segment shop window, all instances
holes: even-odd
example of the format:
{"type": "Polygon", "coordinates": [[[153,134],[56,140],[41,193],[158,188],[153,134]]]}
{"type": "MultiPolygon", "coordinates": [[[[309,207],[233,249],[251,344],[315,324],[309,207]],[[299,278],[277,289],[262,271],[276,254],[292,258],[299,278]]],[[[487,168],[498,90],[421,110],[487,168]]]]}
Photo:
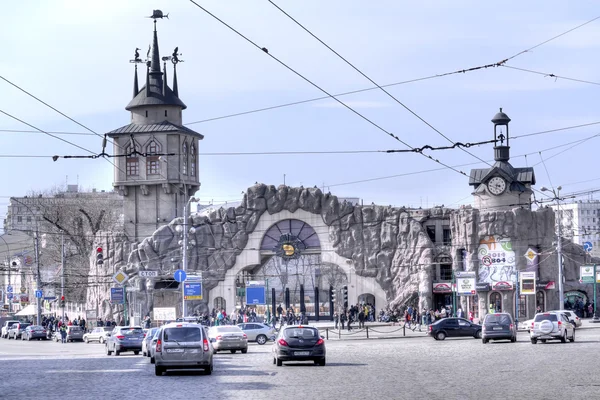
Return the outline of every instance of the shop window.
{"type": "Polygon", "coordinates": [[[525,295],[520,295],[519,298],[519,304],[518,306],[519,310],[518,319],[522,319],[526,318],[527,314],[527,296],[525,295]]]}
{"type": "Polygon", "coordinates": [[[490,295],[490,304],[493,305],[494,312],[502,312],[502,297],[500,293],[498,292],[492,292],[490,295]]]}

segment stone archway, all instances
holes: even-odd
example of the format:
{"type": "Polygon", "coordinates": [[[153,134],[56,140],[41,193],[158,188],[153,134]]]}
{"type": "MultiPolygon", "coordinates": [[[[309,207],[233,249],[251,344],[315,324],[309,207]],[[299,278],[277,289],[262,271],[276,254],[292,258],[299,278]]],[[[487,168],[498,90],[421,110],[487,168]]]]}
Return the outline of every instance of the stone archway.
{"type": "Polygon", "coordinates": [[[368,304],[374,306],[372,307],[376,307],[376,299],[374,295],[370,293],[364,293],[359,295],[357,300],[359,305],[360,304],[368,304]]]}
{"type": "Polygon", "coordinates": [[[213,301],[213,308],[217,310],[225,310],[228,312],[229,312],[227,309],[227,304],[226,300],[222,297],[215,297],[213,301]]]}

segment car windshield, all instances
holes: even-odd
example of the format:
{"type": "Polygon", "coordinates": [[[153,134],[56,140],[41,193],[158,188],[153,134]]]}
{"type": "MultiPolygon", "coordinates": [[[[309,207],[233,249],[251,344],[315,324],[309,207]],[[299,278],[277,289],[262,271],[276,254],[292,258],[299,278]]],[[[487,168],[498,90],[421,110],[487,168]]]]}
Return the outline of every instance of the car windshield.
{"type": "Polygon", "coordinates": [[[79,331],[82,329],[78,326],[69,326],[69,330],[74,331],[79,331]]]}
{"type": "Polygon", "coordinates": [[[26,323],[22,323],[19,325],[19,329],[24,329],[31,325],[32,324],[26,323]]]}
{"type": "Polygon", "coordinates": [[[32,330],[44,330],[44,327],[40,326],[30,326],[29,329],[32,330]]]}
{"type": "Polygon", "coordinates": [[[511,319],[508,315],[500,314],[490,314],[486,316],[485,320],[485,324],[491,324],[508,325],[512,323],[511,319]]]}
{"type": "Polygon", "coordinates": [[[176,327],[172,328],[166,328],[163,335],[165,343],[166,342],[172,341],[177,342],[199,342],[202,340],[200,328],[194,327],[176,327]]]}
{"type": "Polygon", "coordinates": [[[284,336],[287,338],[293,338],[312,339],[318,336],[318,332],[316,329],[312,328],[289,328],[284,331],[284,336]]]}
{"type": "Polygon", "coordinates": [[[114,329],[111,327],[103,327],[103,331],[108,332],[110,332],[114,329]]]}
{"type": "Polygon", "coordinates": [[[235,326],[224,326],[222,327],[213,327],[214,331],[222,333],[240,333],[241,331],[241,329],[239,327],[235,326]]]}
{"type": "Polygon", "coordinates": [[[141,328],[121,328],[121,330],[120,330],[123,335],[142,335],[143,333],[143,329],[141,328]]]}
{"type": "Polygon", "coordinates": [[[536,322],[540,322],[546,320],[552,321],[553,322],[557,321],[557,316],[554,314],[537,314],[534,321],[536,322]]]}

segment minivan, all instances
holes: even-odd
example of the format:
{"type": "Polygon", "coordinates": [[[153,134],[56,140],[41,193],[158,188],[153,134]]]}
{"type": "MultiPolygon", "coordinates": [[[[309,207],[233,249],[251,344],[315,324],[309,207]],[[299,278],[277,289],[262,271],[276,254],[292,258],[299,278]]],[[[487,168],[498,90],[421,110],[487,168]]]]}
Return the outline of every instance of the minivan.
{"type": "Polygon", "coordinates": [[[492,340],[509,340],[513,343],[517,341],[517,328],[510,313],[493,313],[486,315],[482,324],[482,343],[485,344],[492,340]]]}
{"type": "Polygon", "coordinates": [[[169,369],[202,369],[206,375],[211,375],[213,368],[213,349],[202,325],[194,323],[182,322],[177,322],[164,325],[158,332],[155,345],[154,356],[155,372],[156,376],[160,376],[169,369]]]}

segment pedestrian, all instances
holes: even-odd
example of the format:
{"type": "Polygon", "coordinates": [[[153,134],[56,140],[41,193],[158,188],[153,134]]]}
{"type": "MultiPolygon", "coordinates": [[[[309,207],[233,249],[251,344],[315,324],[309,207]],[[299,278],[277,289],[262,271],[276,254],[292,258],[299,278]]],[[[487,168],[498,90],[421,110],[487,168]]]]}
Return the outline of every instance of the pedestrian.
{"type": "Polygon", "coordinates": [[[144,326],[147,330],[148,329],[151,327],[151,319],[149,313],[146,314],[144,321],[144,326]]]}
{"type": "Polygon", "coordinates": [[[63,324],[60,329],[61,341],[61,343],[66,343],[67,341],[67,327],[63,324]]]}
{"type": "Polygon", "coordinates": [[[474,317],[473,312],[471,311],[469,311],[469,320],[472,324],[473,323],[474,317]]]}

